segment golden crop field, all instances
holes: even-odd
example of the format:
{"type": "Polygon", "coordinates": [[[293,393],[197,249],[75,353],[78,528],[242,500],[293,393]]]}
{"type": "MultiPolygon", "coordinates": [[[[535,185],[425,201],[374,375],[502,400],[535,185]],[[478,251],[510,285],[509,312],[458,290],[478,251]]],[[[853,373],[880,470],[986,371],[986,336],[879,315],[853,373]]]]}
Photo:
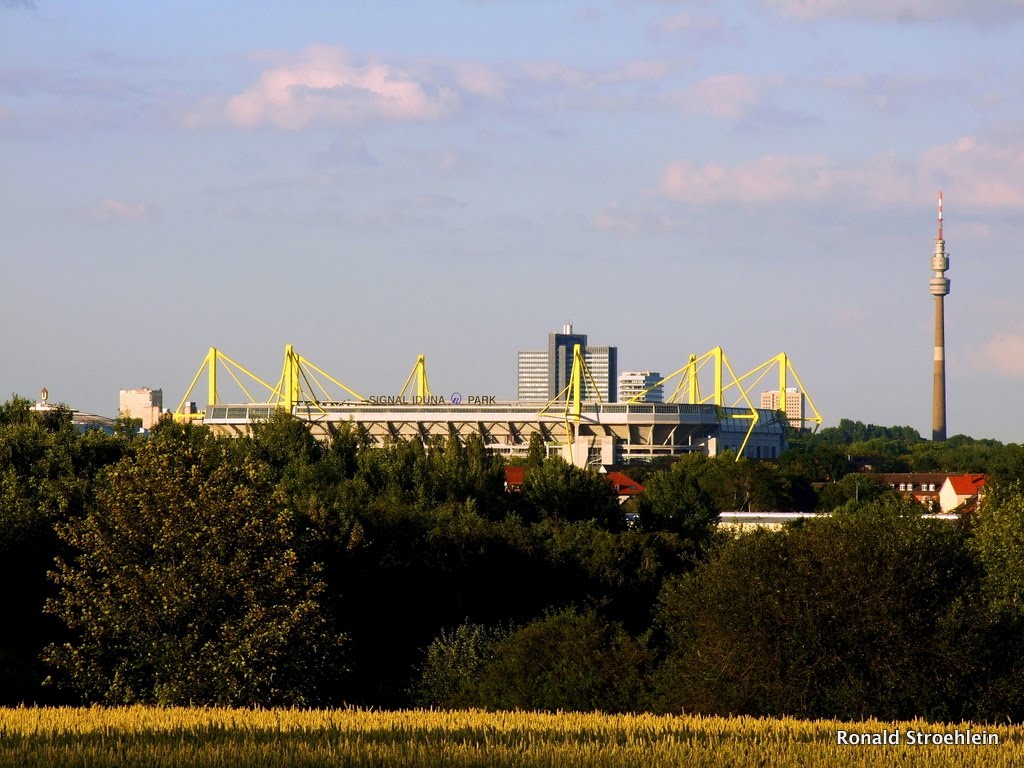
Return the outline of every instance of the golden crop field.
{"type": "Polygon", "coordinates": [[[260,710],[181,708],[95,708],[25,708],[0,710],[0,766],[77,766],[95,768],[214,766],[241,768],[272,766],[391,766],[435,767],[629,766],[634,768],[694,766],[872,766],[889,764],[920,766],[1024,766],[1024,728],[1013,726],[936,725],[922,722],[904,723],[813,721],[716,717],[460,711],[260,710]],[[899,745],[837,744],[841,730],[847,742],[858,740],[856,734],[884,734],[899,745]],[[922,739],[956,739],[958,731],[962,739],[998,740],[999,744],[921,744],[922,739]]]}

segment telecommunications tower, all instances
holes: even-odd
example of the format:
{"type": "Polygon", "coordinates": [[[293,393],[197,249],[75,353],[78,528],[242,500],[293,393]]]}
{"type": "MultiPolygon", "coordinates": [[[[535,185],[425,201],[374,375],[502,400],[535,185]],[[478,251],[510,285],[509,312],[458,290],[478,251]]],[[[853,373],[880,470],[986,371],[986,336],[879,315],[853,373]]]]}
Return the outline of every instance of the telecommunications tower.
{"type": "Polygon", "coordinates": [[[945,243],[943,235],[942,192],[940,190],[938,201],[938,231],[931,263],[933,275],[929,281],[931,295],[935,297],[933,388],[932,437],[933,441],[944,441],[946,436],[945,352],[944,333],[944,297],[950,293],[950,280],[944,275],[949,267],[949,258],[945,251],[945,243]]]}

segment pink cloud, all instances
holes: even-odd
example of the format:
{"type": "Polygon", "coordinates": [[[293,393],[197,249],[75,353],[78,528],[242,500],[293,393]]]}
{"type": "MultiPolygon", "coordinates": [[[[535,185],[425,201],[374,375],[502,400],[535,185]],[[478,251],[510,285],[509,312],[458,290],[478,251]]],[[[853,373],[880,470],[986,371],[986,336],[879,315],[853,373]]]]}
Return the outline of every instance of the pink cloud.
{"type": "Polygon", "coordinates": [[[675,222],[672,217],[667,214],[626,208],[617,202],[612,202],[594,216],[592,222],[594,227],[600,231],[627,234],[636,234],[654,232],[667,232],[675,229],[675,222]]]}
{"type": "Polygon", "coordinates": [[[1000,146],[983,143],[975,137],[964,137],[952,143],[930,149],[922,155],[920,162],[923,175],[946,180],[944,185],[954,191],[958,198],[981,208],[1024,208],[1024,144],[1013,146],[1000,146]]]}
{"type": "Polygon", "coordinates": [[[452,66],[456,84],[465,92],[493,99],[498,99],[503,95],[505,88],[505,83],[494,71],[481,65],[470,63],[459,63],[452,66]]]}
{"type": "Polygon", "coordinates": [[[836,314],[836,320],[841,327],[848,328],[856,328],[861,327],[870,314],[864,307],[856,306],[838,310],[836,314]]]}
{"type": "Polygon", "coordinates": [[[733,32],[725,27],[720,18],[709,16],[697,16],[686,13],[681,13],[676,15],[655,20],[649,25],[648,30],[651,37],[656,39],[671,38],[683,38],[696,42],[717,42],[733,36],[733,32]]]}
{"type": "Polygon", "coordinates": [[[688,13],[682,13],[675,16],[664,18],[654,22],[653,26],[658,30],[669,33],[682,32],[703,32],[719,30],[723,27],[720,19],[711,17],[696,17],[688,13]]]}
{"type": "Polygon", "coordinates": [[[677,201],[692,203],[751,202],[765,202],[785,200],[814,200],[829,192],[833,184],[831,168],[825,158],[817,156],[794,156],[772,155],[762,157],[747,165],[726,166],[713,163],[701,166],[686,162],[679,162],[669,165],[663,176],[661,187],[664,194],[677,201]]]}
{"type": "Polygon", "coordinates": [[[840,77],[823,77],[816,84],[828,90],[854,94],[876,110],[885,112],[913,110],[915,104],[932,99],[946,97],[947,85],[934,78],[925,78],[914,75],[891,73],[892,74],[855,75],[840,77]]]}
{"type": "Polygon", "coordinates": [[[768,155],[740,164],[728,165],[713,163],[701,165],[686,161],[671,163],[663,173],[660,188],[663,194],[678,201],[696,204],[730,202],[758,203],[795,201],[804,202],[842,198],[877,205],[901,204],[930,197],[939,189],[944,189],[962,205],[985,209],[1024,209],[1024,145],[998,145],[983,142],[974,137],[966,137],[948,144],[934,147],[913,158],[901,158],[891,154],[875,156],[859,163],[843,164],[820,155],[768,155]]]}
{"type": "Polygon", "coordinates": [[[972,355],[971,360],[973,366],[979,370],[997,373],[1008,378],[1017,378],[1024,379],[1024,333],[998,334],[991,339],[977,352],[972,355]]]}
{"type": "Polygon", "coordinates": [[[777,76],[754,76],[739,74],[722,74],[706,78],[695,83],[685,90],[674,95],[671,100],[687,112],[725,119],[736,119],[747,113],[762,101],[767,91],[782,84],[782,78],[777,76]]]}
{"type": "Polygon", "coordinates": [[[663,60],[637,60],[604,70],[591,70],[572,67],[554,62],[533,62],[524,65],[523,72],[527,79],[540,82],[555,84],[577,89],[587,89],[612,83],[647,82],[660,80],[672,72],[676,65],[663,60]]]}
{"type": "Polygon", "coordinates": [[[636,60],[603,72],[599,79],[602,82],[636,82],[661,80],[673,70],[673,65],[668,62],[660,60],[636,60]]]}
{"type": "Polygon", "coordinates": [[[764,4],[787,16],[807,20],[833,17],[858,18],[882,21],[937,21],[947,19],[971,19],[981,21],[991,21],[1019,16],[1024,12],[1024,0],[984,0],[980,2],[966,2],[962,0],[761,0],[764,4]]]}
{"type": "Polygon", "coordinates": [[[76,216],[79,220],[91,223],[110,223],[116,221],[137,221],[147,218],[150,212],[146,204],[121,201],[109,198],[105,198],[96,204],[81,208],[76,212],[76,216]]]}
{"type": "Polygon", "coordinates": [[[444,86],[432,88],[401,69],[381,63],[353,64],[343,49],[326,46],[315,46],[307,49],[295,61],[265,70],[254,85],[229,100],[226,107],[226,115],[230,122],[243,127],[271,124],[283,129],[298,129],[317,121],[348,123],[364,119],[429,120],[439,118],[458,107],[458,97],[454,90],[444,86]]]}

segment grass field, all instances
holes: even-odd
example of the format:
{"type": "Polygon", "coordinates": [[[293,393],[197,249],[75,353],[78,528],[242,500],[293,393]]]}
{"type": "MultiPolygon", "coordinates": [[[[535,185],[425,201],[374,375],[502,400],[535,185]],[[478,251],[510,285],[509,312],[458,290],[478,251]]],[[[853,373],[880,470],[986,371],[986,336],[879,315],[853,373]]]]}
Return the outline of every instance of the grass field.
{"type": "Polygon", "coordinates": [[[572,713],[564,714],[415,711],[396,712],[296,710],[166,709],[136,707],[75,709],[0,709],[0,766],[79,766],[93,768],[137,766],[219,766],[245,768],[260,766],[450,766],[460,768],[466,766],[636,766],[864,766],[887,765],[952,766],[1024,766],[1024,726],[973,727],[974,733],[998,737],[999,744],[975,745],[910,744],[922,732],[941,735],[966,732],[967,726],[904,723],[805,721],[778,719],[629,716],[572,713]],[[898,728],[901,745],[851,745],[837,744],[837,731],[894,733],[898,728]]]}

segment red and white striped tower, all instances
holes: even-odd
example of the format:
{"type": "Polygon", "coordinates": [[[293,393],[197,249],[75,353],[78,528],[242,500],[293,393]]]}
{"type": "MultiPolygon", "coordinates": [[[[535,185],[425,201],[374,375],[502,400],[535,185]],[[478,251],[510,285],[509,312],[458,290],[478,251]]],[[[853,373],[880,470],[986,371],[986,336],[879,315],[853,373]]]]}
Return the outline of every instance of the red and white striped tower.
{"type": "Polygon", "coordinates": [[[943,238],[942,192],[940,190],[938,201],[938,231],[931,263],[933,275],[929,282],[931,296],[935,296],[935,311],[933,379],[932,441],[944,441],[947,435],[946,428],[945,357],[944,328],[944,297],[950,293],[950,280],[944,276],[949,267],[949,258],[945,251],[945,242],[943,238]]]}

